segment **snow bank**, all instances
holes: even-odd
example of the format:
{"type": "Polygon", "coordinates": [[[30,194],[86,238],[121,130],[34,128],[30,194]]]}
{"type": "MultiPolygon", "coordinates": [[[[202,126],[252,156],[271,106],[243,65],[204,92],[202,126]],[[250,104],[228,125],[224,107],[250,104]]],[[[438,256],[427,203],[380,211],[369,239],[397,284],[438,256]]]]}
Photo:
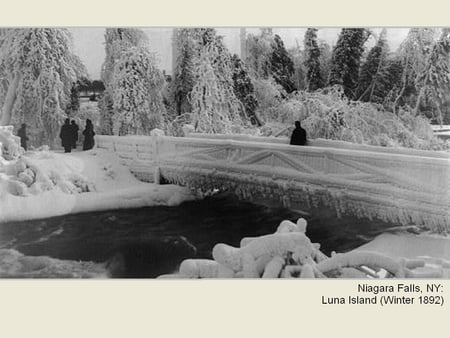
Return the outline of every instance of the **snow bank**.
{"type": "Polygon", "coordinates": [[[409,259],[405,253],[408,249],[408,239],[402,239],[397,245],[396,255],[390,256],[385,252],[393,244],[382,238],[351,252],[338,254],[334,253],[329,257],[321,252],[319,244],[311,242],[305,233],[307,222],[301,217],[296,223],[285,221],[281,222],[275,233],[263,236],[243,239],[239,248],[233,247],[223,243],[216,244],[212,252],[213,260],[197,259],[187,259],[181,263],[179,270],[176,274],[159,276],[162,278],[381,278],[385,277],[402,278],[450,278],[450,240],[446,238],[435,238],[440,243],[437,250],[431,248],[435,243],[419,241],[413,245],[422,249],[421,256],[417,257],[418,251],[410,252],[409,259]]]}
{"type": "Polygon", "coordinates": [[[107,270],[103,264],[91,262],[81,262],[66,260],[61,260],[43,256],[26,256],[16,250],[10,249],[0,249],[0,278],[10,277],[17,278],[47,278],[51,275],[51,278],[107,278],[108,274],[107,270]]]}
{"type": "Polygon", "coordinates": [[[18,158],[23,152],[23,148],[20,147],[20,137],[13,135],[13,126],[0,126],[0,166],[7,160],[13,160],[18,158]]]}
{"type": "Polygon", "coordinates": [[[378,236],[372,241],[364,245],[356,250],[379,252],[391,257],[397,257],[412,258],[425,256],[434,257],[438,257],[450,261],[450,238],[446,237],[426,234],[414,235],[416,234],[396,234],[386,233],[378,236]]]}
{"type": "Polygon", "coordinates": [[[121,165],[117,156],[101,149],[95,149],[87,152],[76,152],[68,154],[56,153],[47,150],[28,152],[17,159],[8,161],[4,159],[0,167],[0,222],[50,217],[73,213],[114,209],[140,207],[158,205],[168,205],[172,206],[194,198],[190,191],[185,188],[172,185],[166,185],[160,186],[138,181],[127,168],[121,165]]]}

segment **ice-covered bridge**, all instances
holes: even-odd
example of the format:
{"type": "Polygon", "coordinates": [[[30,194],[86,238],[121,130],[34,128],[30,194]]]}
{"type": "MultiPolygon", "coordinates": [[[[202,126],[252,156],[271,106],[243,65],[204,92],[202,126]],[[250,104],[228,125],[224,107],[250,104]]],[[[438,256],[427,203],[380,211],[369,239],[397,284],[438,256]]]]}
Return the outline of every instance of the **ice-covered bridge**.
{"type": "Polygon", "coordinates": [[[150,182],[161,178],[169,182],[203,190],[216,188],[230,190],[246,200],[280,202],[285,206],[304,210],[324,206],[334,208],[338,214],[348,213],[361,217],[376,218],[395,223],[425,225],[435,229],[450,229],[450,157],[448,153],[357,145],[344,142],[324,140],[312,140],[308,147],[289,146],[286,139],[279,139],[258,137],[191,134],[187,137],[150,136],[129,136],[125,137],[101,136],[97,138],[98,146],[115,152],[139,179],[150,182]]]}

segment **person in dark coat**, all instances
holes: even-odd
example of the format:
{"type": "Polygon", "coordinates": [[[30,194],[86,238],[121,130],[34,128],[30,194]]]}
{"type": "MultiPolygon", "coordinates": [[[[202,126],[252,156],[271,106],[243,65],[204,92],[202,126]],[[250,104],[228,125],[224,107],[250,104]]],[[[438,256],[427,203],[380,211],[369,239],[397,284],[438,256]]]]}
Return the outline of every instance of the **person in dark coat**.
{"type": "Polygon", "coordinates": [[[76,148],[76,144],[78,140],[78,132],[79,128],[77,124],[76,124],[74,120],[71,121],[71,126],[73,141],[72,148],[74,149],[76,148]]]}
{"type": "Polygon", "coordinates": [[[92,121],[89,119],[87,119],[86,122],[86,126],[84,132],[83,130],[84,139],[83,146],[83,150],[89,150],[93,148],[95,144],[94,138],[95,134],[93,127],[92,121]]]}
{"type": "Polygon", "coordinates": [[[62,141],[62,146],[64,147],[65,153],[67,153],[71,152],[72,147],[73,143],[73,138],[72,129],[70,123],[70,119],[66,118],[65,122],[61,128],[60,135],[60,137],[62,141]]]}
{"type": "Polygon", "coordinates": [[[20,137],[21,143],[21,147],[23,147],[26,152],[27,150],[27,142],[29,139],[26,135],[26,125],[27,124],[23,123],[18,131],[18,136],[20,137]]]}
{"type": "Polygon", "coordinates": [[[293,132],[290,140],[290,144],[293,145],[306,145],[307,141],[307,138],[305,129],[302,128],[301,125],[300,121],[295,121],[295,128],[293,132]]]}

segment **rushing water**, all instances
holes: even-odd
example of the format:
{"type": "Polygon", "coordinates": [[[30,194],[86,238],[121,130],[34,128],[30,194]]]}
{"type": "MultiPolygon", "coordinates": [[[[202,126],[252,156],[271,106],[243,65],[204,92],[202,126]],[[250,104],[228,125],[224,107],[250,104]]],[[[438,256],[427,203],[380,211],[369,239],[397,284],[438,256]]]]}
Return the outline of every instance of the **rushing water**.
{"type": "MultiPolygon", "coordinates": [[[[177,207],[151,207],[70,215],[40,220],[4,223],[0,225],[0,272],[2,277],[107,277],[110,266],[103,263],[109,260],[118,252],[126,250],[126,265],[133,265],[136,271],[131,275],[117,274],[113,277],[154,277],[159,274],[172,272],[181,259],[188,257],[211,258],[211,251],[214,245],[220,242],[238,246],[241,238],[248,236],[257,236],[273,233],[281,221],[287,219],[295,221],[303,215],[295,211],[279,208],[272,208],[239,201],[230,196],[220,195],[197,201],[187,202],[177,207]],[[168,236],[172,236],[169,242],[178,236],[183,236],[198,250],[179,253],[177,247],[171,252],[162,252],[168,236]],[[148,262],[143,266],[142,261],[148,262]]],[[[332,251],[343,252],[353,249],[369,241],[392,226],[381,222],[357,219],[349,216],[338,219],[331,212],[320,211],[309,216],[303,216],[308,222],[307,234],[313,242],[320,243],[322,251],[328,254],[332,251]]]]}

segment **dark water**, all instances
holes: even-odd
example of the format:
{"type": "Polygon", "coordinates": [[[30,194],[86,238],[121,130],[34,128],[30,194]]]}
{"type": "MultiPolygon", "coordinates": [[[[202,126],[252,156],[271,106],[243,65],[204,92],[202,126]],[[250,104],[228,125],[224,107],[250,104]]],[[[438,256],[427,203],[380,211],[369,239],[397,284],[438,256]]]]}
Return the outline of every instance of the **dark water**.
{"type": "MultiPolygon", "coordinates": [[[[295,221],[303,215],[295,211],[279,208],[272,208],[239,201],[230,196],[222,195],[207,198],[200,201],[187,202],[177,207],[151,207],[70,215],[48,219],[0,224],[0,249],[13,249],[27,256],[47,256],[60,260],[83,261],[102,263],[109,260],[119,251],[125,248],[158,246],[152,250],[133,252],[128,260],[154,260],[153,264],[132,277],[153,277],[158,274],[172,272],[178,262],[164,258],[164,253],[158,253],[163,245],[157,245],[168,236],[184,236],[198,251],[187,255],[199,258],[211,258],[211,252],[214,245],[220,242],[238,246],[242,237],[264,235],[274,232],[281,221],[286,219],[295,221]]],[[[310,216],[302,216],[308,221],[307,234],[313,242],[320,243],[322,251],[328,255],[331,251],[344,252],[353,249],[369,241],[392,226],[378,221],[363,220],[348,216],[338,219],[330,212],[322,210],[310,216]]],[[[125,274],[116,277],[127,277],[125,274]]],[[[135,264],[129,261],[125,264],[135,264]]]]}

